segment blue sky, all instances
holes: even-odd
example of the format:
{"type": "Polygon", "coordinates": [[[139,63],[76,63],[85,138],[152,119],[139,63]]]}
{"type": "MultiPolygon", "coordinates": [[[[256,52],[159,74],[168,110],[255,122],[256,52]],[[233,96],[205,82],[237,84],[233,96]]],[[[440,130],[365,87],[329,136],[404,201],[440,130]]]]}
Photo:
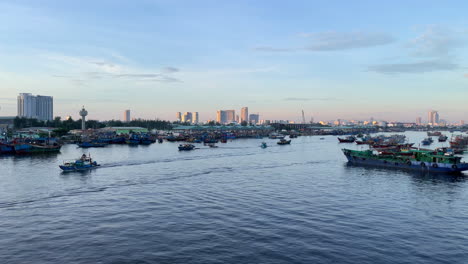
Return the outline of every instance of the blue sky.
{"type": "Polygon", "coordinates": [[[217,109],[236,109],[247,105],[251,113],[260,113],[262,119],[280,119],[299,120],[303,108],[308,119],[313,116],[315,120],[350,119],[377,119],[414,121],[417,116],[427,117],[426,112],[431,109],[439,110],[441,117],[453,121],[464,119],[467,113],[468,53],[465,47],[468,43],[467,3],[463,1],[350,1],[180,1],[173,0],[97,1],[20,1],[0,1],[0,115],[16,115],[16,95],[21,92],[55,96],[55,115],[76,117],[81,105],[85,105],[93,119],[121,119],[125,109],[132,109],[132,117],[174,119],[177,111],[199,111],[201,120],[214,119],[217,109]]]}

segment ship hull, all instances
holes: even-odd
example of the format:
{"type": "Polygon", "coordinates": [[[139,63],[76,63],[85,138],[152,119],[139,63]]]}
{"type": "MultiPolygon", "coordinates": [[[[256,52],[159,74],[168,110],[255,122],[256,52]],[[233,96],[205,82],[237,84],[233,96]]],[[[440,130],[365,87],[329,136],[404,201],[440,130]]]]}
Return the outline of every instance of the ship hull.
{"type": "Polygon", "coordinates": [[[459,173],[468,170],[468,163],[463,163],[454,165],[452,164],[436,163],[422,162],[418,161],[396,162],[392,162],[384,160],[379,159],[375,159],[367,157],[366,158],[355,156],[351,154],[345,154],[346,157],[349,163],[355,165],[381,167],[396,169],[431,172],[438,173],[459,173]]]}

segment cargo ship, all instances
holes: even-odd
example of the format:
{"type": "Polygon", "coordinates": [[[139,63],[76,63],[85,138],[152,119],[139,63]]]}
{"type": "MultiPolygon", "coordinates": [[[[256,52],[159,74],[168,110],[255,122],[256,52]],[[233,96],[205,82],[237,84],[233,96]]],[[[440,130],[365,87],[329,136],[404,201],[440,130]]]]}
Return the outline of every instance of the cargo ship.
{"type": "Polygon", "coordinates": [[[359,165],[375,166],[400,169],[413,170],[442,173],[459,173],[462,171],[468,170],[468,163],[461,162],[461,158],[450,153],[445,152],[441,150],[429,150],[411,149],[390,153],[387,152],[383,153],[371,150],[357,151],[359,150],[342,149],[343,152],[350,164],[359,165]]]}

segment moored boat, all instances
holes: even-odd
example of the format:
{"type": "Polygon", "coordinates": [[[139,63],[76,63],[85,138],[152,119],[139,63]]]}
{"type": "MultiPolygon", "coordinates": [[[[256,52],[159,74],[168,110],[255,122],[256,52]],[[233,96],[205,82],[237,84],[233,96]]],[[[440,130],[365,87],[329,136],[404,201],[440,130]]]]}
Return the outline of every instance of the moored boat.
{"type": "Polygon", "coordinates": [[[446,135],[440,135],[438,139],[439,142],[446,142],[448,138],[446,135]]]}
{"type": "Polygon", "coordinates": [[[266,142],[262,142],[261,146],[260,147],[264,149],[268,147],[266,142]]]}
{"type": "Polygon", "coordinates": [[[338,141],[341,143],[351,143],[355,142],[356,138],[353,136],[349,136],[345,138],[342,138],[338,137],[338,141]]]}
{"type": "Polygon", "coordinates": [[[463,171],[468,170],[468,163],[461,162],[461,158],[452,154],[438,150],[435,151],[431,150],[423,150],[413,149],[402,152],[390,153],[377,153],[371,150],[359,151],[358,150],[342,149],[343,152],[350,164],[375,166],[391,168],[414,170],[445,173],[457,173],[463,171]]]}
{"type": "Polygon", "coordinates": [[[104,147],[108,144],[104,143],[90,141],[86,141],[84,142],[78,143],[77,145],[81,148],[91,148],[104,147]]]}

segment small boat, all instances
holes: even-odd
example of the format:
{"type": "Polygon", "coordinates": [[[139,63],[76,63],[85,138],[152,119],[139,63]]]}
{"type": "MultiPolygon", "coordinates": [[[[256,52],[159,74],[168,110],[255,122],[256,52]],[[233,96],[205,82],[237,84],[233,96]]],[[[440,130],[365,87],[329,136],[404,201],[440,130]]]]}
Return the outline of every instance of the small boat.
{"type": "Polygon", "coordinates": [[[158,138],[158,143],[163,143],[163,139],[162,138],[158,138]]]}
{"type": "Polygon", "coordinates": [[[211,143],[207,145],[211,148],[218,148],[218,146],[217,146],[213,143],[211,143]]]}
{"type": "Polygon", "coordinates": [[[353,136],[349,136],[345,138],[342,138],[338,137],[338,141],[341,143],[351,143],[355,142],[356,138],[353,136]]]}
{"type": "Polygon", "coordinates": [[[289,138],[297,138],[297,135],[295,134],[291,134],[290,133],[289,138]]]}
{"type": "Polygon", "coordinates": [[[264,149],[268,147],[266,142],[262,142],[261,146],[260,147],[264,149]]]}
{"type": "Polygon", "coordinates": [[[437,136],[437,137],[442,135],[441,132],[437,131],[432,132],[430,131],[427,132],[428,137],[437,136]]]}
{"type": "Polygon", "coordinates": [[[108,144],[104,143],[94,142],[90,141],[92,142],[86,142],[78,143],[77,145],[81,148],[91,148],[100,147],[104,147],[108,144]]]}
{"type": "Polygon", "coordinates": [[[291,143],[291,140],[288,140],[282,139],[276,143],[279,145],[287,145],[291,143]]]}
{"type": "Polygon", "coordinates": [[[320,138],[320,140],[324,140],[326,138],[321,137],[323,138],[320,138]]]}
{"type": "Polygon", "coordinates": [[[426,145],[424,146],[431,145],[433,141],[429,136],[429,138],[425,138],[425,139],[421,141],[422,145],[426,145]]]}
{"type": "Polygon", "coordinates": [[[448,138],[446,135],[440,135],[438,139],[439,142],[446,142],[448,138]]]}
{"type": "Polygon", "coordinates": [[[83,155],[80,159],[69,161],[65,161],[64,160],[63,165],[59,165],[60,169],[61,169],[65,172],[80,171],[89,170],[97,167],[100,166],[96,161],[93,161],[91,157],[84,154],[83,155]]]}
{"type": "MultiPolygon", "coordinates": [[[[217,142],[219,141],[213,138],[208,138],[203,141],[205,144],[215,143],[219,143],[217,142]]],[[[225,143],[227,142],[222,142],[225,143]]]]}
{"type": "Polygon", "coordinates": [[[191,144],[180,144],[178,147],[179,151],[187,151],[195,149],[195,146],[191,144]]]}
{"type": "Polygon", "coordinates": [[[221,141],[221,143],[227,143],[227,139],[225,138],[223,138],[219,141],[221,141]]]}

